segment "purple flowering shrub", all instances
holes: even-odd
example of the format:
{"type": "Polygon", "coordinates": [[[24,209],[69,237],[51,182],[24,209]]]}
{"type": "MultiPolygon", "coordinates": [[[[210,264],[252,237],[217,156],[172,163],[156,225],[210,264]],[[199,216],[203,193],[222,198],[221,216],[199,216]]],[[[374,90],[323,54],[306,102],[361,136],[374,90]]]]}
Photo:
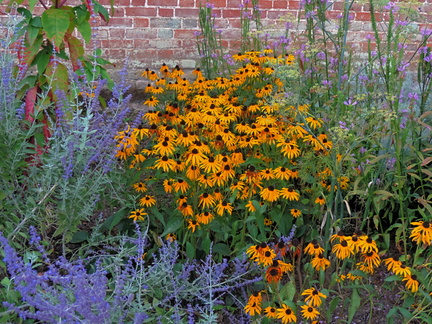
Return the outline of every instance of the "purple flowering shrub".
{"type": "Polygon", "coordinates": [[[46,323],[147,323],[216,323],[219,318],[236,318],[237,323],[248,323],[248,319],[243,313],[233,314],[229,312],[230,306],[234,309],[242,309],[242,302],[238,300],[239,296],[246,295],[246,287],[260,280],[261,276],[253,275],[257,271],[245,258],[241,259],[236,258],[229,262],[225,260],[217,264],[210,253],[204,260],[182,261],[180,248],[176,242],[167,242],[148,259],[143,257],[146,239],[144,234],[138,229],[139,236],[135,239],[128,238],[126,241],[136,246],[134,253],[130,253],[127,259],[123,258],[125,251],[120,251],[116,254],[112,247],[105,251],[103,256],[86,259],[70,261],[63,257],[50,260],[35,229],[31,228],[30,243],[36,249],[43,266],[25,261],[15,250],[4,236],[0,234],[1,251],[11,285],[8,289],[18,291],[22,299],[15,298],[15,302],[6,301],[1,305],[8,310],[2,313],[0,307],[0,317],[6,313],[15,314],[22,319],[32,319],[46,323]]]}

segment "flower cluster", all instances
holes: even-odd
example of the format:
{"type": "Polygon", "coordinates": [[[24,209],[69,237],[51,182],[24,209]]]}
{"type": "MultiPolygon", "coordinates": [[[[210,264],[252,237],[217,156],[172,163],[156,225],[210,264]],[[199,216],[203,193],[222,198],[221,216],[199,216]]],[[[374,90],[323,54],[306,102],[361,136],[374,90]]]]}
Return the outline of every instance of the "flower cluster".
{"type": "MultiPolygon", "coordinates": [[[[302,197],[321,206],[325,201],[321,193],[331,189],[323,185],[318,195],[312,190],[303,191],[299,174],[302,159],[307,155],[318,156],[328,154],[333,144],[323,128],[323,121],[311,115],[307,104],[295,107],[284,105],[283,83],[275,74],[275,66],[294,64],[293,55],[273,56],[271,50],[234,54],[233,59],[241,65],[230,78],[220,77],[206,80],[199,68],[194,70],[195,80],[190,82],[178,65],[173,70],[164,64],[159,71],[145,70],[143,75],[150,81],[145,90],[149,98],[143,103],[147,106],[157,108],[144,114],[142,124],[129,128],[117,134],[118,146],[118,158],[127,160],[131,169],[152,171],[152,183],[156,178],[166,195],[171,195],[176,213],[183,216],[186,226],[193,232],[210,223],[218,217],[265,210],[269,206],[280,203],[289,207],[290,215],[294,218],[301,217],[304,207],[300,202],[302,197]]],[[[132,211],[130,217],[135,221],[143,219],[144,207],[151,207],[157,203],[155,196],[147,195],[138,201],[143,208],[132,211]]],[[[312,174],[318,184],[334,176],[328,168],[312,174]]],[[[138,182],[133,187],[139,192],[145,192],[147,188],[146,182],[138,182]]],[[[342,177],[337,179],[341,187],[348,187],[348,178],[342,177]]],[[[266,215],[266,225],[274,224],[276,220],[266,215]]]]}

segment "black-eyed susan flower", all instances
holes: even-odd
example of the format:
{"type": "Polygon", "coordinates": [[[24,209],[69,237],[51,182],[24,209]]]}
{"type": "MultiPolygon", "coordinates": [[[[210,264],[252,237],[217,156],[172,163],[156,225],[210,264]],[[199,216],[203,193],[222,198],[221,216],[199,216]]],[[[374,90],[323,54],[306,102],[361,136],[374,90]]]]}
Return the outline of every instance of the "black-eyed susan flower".
{"type": "Polygon", "coordinates": [[[193,165],[191,165],[191,166],[187,168],[186,175],[187,178],[193,181],[198,179],[199,178],[201,174],[200,170],[197,166],[193,165]]]}
{"type": "Polygon", "coordinates": [[[305,296],[306,296],[305,301],[309,306],[318,307],[322,304],[322,298],[327,298],[327,296],[322,293],[314,287],[313,287],[303,291],[302,295],[305,296]]]}
{"type": "Polygon", "coordinates": [[[311,264],[316,271],[324,270],[328,268],[330,265],[330,261],[323,256],[323,254],[318,254],[320,255],[315,255],[315,257],[311,260],[311,264]]]}
{"type": "Polygon", "coordinates": [[[198,221],[190,219],[186,222],[188,222],[188,229],[189,229],[194,233],[199,225],[198,221]]]}
{"type": "Polygon", "coordinates": [[[419,221],[415,222],[412,222],[411,225],[417,226],[413,228],[411,232],[410,238],[415,242],[418,244],[422,243],[426,245],[432,245],[432,223],[427,221],[419,221]]]}
{"type": "Polygon", "coordinates": [[[403,277],[402,281],[406,281],[405,285],[413,293],[418,291],[419,285],[419,281],[417,280],[417,276],[413,274],[409,275],[403,277]]]}
{"type": "Polygon", "coordinates": [[[266,276],[265,276],[268,283],[275,283],[279,282],[282,277],[283,274],[281,269],[278,264],[275,266],[273,266],[273,265],[267,268],[266,272],[266,276]]]}
{"type": "Polygon", "coordinates": [[[280,195],[281,197],[290,201],[298,201],[300,198],[300,194],[296,191],[291,188],[282,188],[280,191],[280,195]]]}
{"type": "Polygon", "coordinates": [[[307,245],[304,251],[306,253],[310,255],[318,255],[323,253],[324,251],[324,249],[318,244],[317,240],[314,239],[307,245]]]}
{"type": "Polygon", "coordinates": [[[352,254],[354,253],[353,249],[348,243],[346,240],[341,240],[341,243],[335,244],[332,249],[332,252],[335,253],[335,254],[338,259],[342,259],[342,260],[347,258],[352,254]]]}
{"type": "Polygon", "coordinates": [[[264,200],[272,202],[277,201],[279,197],[280,193],[278,189],[277,189],[273,186],[268,186],[268,187],[263,189],[260,191],[260,195],[264,200]]]}
{"type": "Polygon", "coordinates": [[[244,309],[246,313],[252,316],[261,314],[262,308],[261,309],[262,299],[262,293],[260,292],[254,292],[249,298],[247,303],[244,309]]]}
{"type": "Polygon", "coordinates": [[[323,205],[325,204],[325,200],[323,196],[320,196],[316,198],[315,201],[316,204],[323,205]]]}
{"type": "Polygon", "coordinates": [[[153,197],[155,196],[147,195],[143,197],[139,200],[139,203],[141,206],[150,207],[156,204],[156,199],[153,197]]]}
{"type": "Polygon", "coordinates": [[[180,205],[179,205],[177,209],[179,210],[182,215],[186,217],[195,215],[194,214],[194,211],[192,205],[191,205],[186,202],[184,202],[180,205]]]}
{"type": "Polygon", "coordinates": [[[181,179],[176,179],[178,180],[173,183],[173,188],[175,192],[181,192],[183,194],[189,189],[190,185],[185,180],[181,179]]]}
{"type": "Polygon", "coordinates": [[[168,242],[172,242],[176,240],[177,238],[175,234],[171,233],[170,233],[168,234],[167,234],[165,238],[168,242]]]}
{"type": "Polygon", "coordinates": [[[197,204],[203,208],[209,208],[213,207],[216,203],[216,202],[213,196],[206,192],[205,192],[199,196],[199,204],[197,204]]]}
{"type": "Polygon", "coordinates": [[[148,214],[146,213],[145,213],[143,208],[141,209],[137,209],[131,212],[129,217],[127,218],[133,219],[134,223],[135,222],[139,220],[140,221],[144,220],[144,216],[148,214]]]}
{"type": "Polygon", "coordinates": [[[340,243],[341,240],[347,240],[347,238],[342,231],[339,231],[339,232],[331,236],[330,241],[331,242],[335,241],[335,240],[340,243]]]}
{"type": "Polygon", "coordinates": [[[165,191],[167,193],[171,193],[173,189],[172,182],[172,180],[167,179],[163,181],[164,192],[165,191]]]}
{"type": "Polygon", "coordinates": [[[319,315],[320,314],[317,309],[311,306],[307,305],[304,305],[300,307],[302,308],[301,312],[303,317],[308,320],[315,320],[319,315]]]}
{"type": "Polygon", "coordinates": [[[360,248],[363,253],[372,252],[378,252],[378,248],[375,241],[371,238],[370,237],[366,237],[365,239],[360,240],[359,245],[360,248]]]}
{"type": "Polygon", "coordinates": [[[256,210],[256,208],[252,201],[248,201],[248,202],[245,207],[246,207],[249,212],[255,212],[256,210]]]}
{"type": "Polygon", "coordinates": [[[282,307],[277,309],[277,318],[281,319],[282,323],[284,324],[291,323],[295,323],[297,320],[297,318],[293,310],[288,306],[284,304],[282,304],[282,307]]]}
{"type": "Polygon", "coordinates": [[[401,266],[395,266],[394,269],[394,273],[397,275],[401,275],[399,276],[405,277],[411,275],[411,269],[405,265],[403,264],[399,265],[401,266]]]}
{"type": "Polygon", "coordinates": [[[172,171],[176,169],[176,161],[166,156],[162,156],[161,158],[157,159],[154,165],[155,168],[158,169],[163,169],[164,172],[167,172],[172,171]]]}
{"type": "Polygon", "coordinates": [[[277,179],[284,180],[290,180],[290,179],[292,175],[292,171],[290,169],[283,167],[279,167],[274,170],[274,175],[277,179]]]}
{"type": "Polygon", "coordinates": [[[266,217],[265,219],[264,217],[264,225],[267,226],[271,226],[273,223],[274,222],[270,219],[266,217]]]}
{"type": "Polygon", "coordinates": [[[377,252],[373,251],[371,251],[369,252],[363,253],[362,256],[363,262],[364,262],[371,268],[375,268],[379,266],[381,262],[380,256],[379,256],[377,252]]]}
{"type": "Polygon", "coordinates": [[[277,312],[276,308],[272,307],[273,306],[269,306],[264,309],[265,316],[268,318],[277,318],[277,312]]]}
{"type": "Polygon", "coordinates": [[[220,200],[216,207],[216,213],[220,216],[221,216],[226,212],[231,215],[234,208],[230,203],[225,200],[220,200]]]}
{"type": "Polygon", "coordinates": [[[307,124],[313,129],[316,129],[322,126],[322,120],[318,119],[314,117],[307,117],[306,120],[307,124]]]}
{"type": "Polygon", "coordinates": [[[207,224],[211,222],[213,220],[214,216],[213,214],[207,211],[204,212],[197,215],[196,216],[197,221],[202,224],[207,224]]]}
{"type": "Polygon", "coordinates": [[[147,188],[145,184],[141,182],[140,182],[133,184],[133,188],[138,192],[146,192],[147,190],[147,188]]]}
{"type": "Polygon", "coordinates": [[[295,218],[297,218],[301,216],[302,214],[302,213],[299,209],[293,208],[291,209],[290,210],[290,214],[295,218]]]}
{"type": "Polygon", "coordinates": [[[159,101],[155,96],[151,96],[151,97],[147,99],[144,103],[144,105],[146,105],[150,107],[152,107],[156,106],[159,102],[159,101]]]}
{"type": "Polygon", "coordinates": [[[383,260],[383,262],[386,266],[389,272],[390,271],[395,272],[395,268],[400,267],[402,264],[402,262],[400,261],[398,256],[393,257],[389,258],[383,260]]]}

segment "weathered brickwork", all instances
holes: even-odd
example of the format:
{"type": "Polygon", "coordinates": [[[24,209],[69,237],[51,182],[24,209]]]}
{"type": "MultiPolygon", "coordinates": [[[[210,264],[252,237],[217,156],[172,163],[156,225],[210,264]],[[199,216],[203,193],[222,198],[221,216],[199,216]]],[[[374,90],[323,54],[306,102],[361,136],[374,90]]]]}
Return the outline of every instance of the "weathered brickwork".
{"type": "MultiPolygon", "coordinates": [[[[199,30],[198,15],[201,0],[115,0],[114,15],[108,25],[102,21],[98,21],[97,38],[104,50],[107,57],[120,65],[128,56],[131,67],[138,70],[148,66],[157,67],[163,62],[170,64],[179,64],[187,69],[194,68],[198,55],[195,44],[195,37],[194,32],[199,30]]],[[[222,30],[222,37],[226,46],[233,51],[237,51],[239,43],[240,27],[240,6],[244,0],[208,0],[214,7],[217,27],[222,30]]],[[[297,18],[303,17],[301,1],[295,0],[290,1],[282,0],[260,0],[262,24],[268,28],[277,26],[277,22],[281,17],[290,16],[295,23],[297,33],[301,33],[305,26],[305,21],[297,18]]],[[[366,36],[371,33],[370,12],[367,0],[357,0],[353,6],[349,40],[349,46],[355,46],[360,52],[366,49],[366,36]]],[[[428,27],[431,21],[432,9],[432,0],[421,0],[412,5],[422,14],[414,28],[418,29],[428,27]]],[[[344,0],[335,0],[329,2],[328,18],[334,19],[333,27],[337,29],[337,20],[343,10],[344,0]]],[[[110,0],[101,0],[102,4],[109,6],[110,0]]],[[[385,12],[382,17],[378,15],[378,19],[386,19],[385,12]]],[[[411,2],[407,0],[399,0],[398,2],[411,2]]]]}

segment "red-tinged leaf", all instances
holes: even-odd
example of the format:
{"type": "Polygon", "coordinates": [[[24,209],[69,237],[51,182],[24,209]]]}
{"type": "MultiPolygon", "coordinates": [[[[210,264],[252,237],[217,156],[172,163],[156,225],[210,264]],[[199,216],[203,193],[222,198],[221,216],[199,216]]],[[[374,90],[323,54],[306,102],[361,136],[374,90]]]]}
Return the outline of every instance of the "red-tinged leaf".
{"type": "Polygon", "coordinates": [[[60,63],[54,64],[54,62],[49,62],[46,72],[46,75],[49,80],[48,82],[50,83],[52,88],[51,93],[51,97],[53,101],[58,101],[58,90],[60,90],[67,95],[68,89],[68,71],[65,65],[60,63]]]}
{"type": "Polygon", "coordinates": [[[80,40],[73,36],[67,36],[67,41],[69,49],[71,62],[73,67],[74,71],[78,70],[81,66],[78,64],[78,60],[83,54],[84,56],[84,49],[80,40]]]}
{"type": "Polygon", "coordinates": [[[428,157],[426,158],[422,161],[421,166],[424,166],[430,163],[431,161],[432,163],[432,157],[428,157]]]}
{"type": "Polygon", "coordinates": [[[28,91],[26,95],[25,102],[25,120],[32,122],[34,121],[34,109],[37,96],[37,92],[38,88],[39,87],[35,86],[28,91]]]}
{"type": "Polygon", "coordinates": [[[51,133],[49,127],[48,120],[46,116],[45,115],[42,121],[43,123],[43,133],[45,141],[45,143],[48,143],[50,136],[51,138],[51,133]]]}

